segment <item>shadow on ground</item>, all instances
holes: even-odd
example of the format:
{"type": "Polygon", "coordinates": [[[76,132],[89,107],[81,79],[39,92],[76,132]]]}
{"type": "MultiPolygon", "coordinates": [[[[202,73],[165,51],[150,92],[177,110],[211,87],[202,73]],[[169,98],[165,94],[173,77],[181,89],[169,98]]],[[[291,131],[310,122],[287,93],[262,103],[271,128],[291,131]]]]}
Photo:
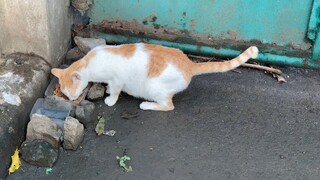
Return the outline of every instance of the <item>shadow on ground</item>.
{"type": "Polygon", "coordinates": [[[260,71],[238,68],[242,73],[229,72],[221,74],[213,74],[196,77],[187,90],[175,96],[174,100],[176,109],[170,112],[155,112],[138,110],[140,101],[122,93],[118,103],[113,108],[107,107],[102,101],[96,101],[96,113],[102,115],[107,119],[106,124],[106,129],[113,129],[117,131],[115,137],[96,136],[94,130],[95,123],[86,127],[85,138],[79,150],[61,152],[59,159],[50,174],[46,175],[45,168],[32,166],[24,163],[18,171],[7,178],[11,180],[18,179],[164,179],[307,179],[316,179],[320,177],[319,169],[320,159],[319,153],[320,143],[319,139],[320,135],[320,88],[319,71],[288,68],[282,70],[289,76],[287,83],[280,84],[270,76],[260,71]],[[133,159],[127,163],[132,166],[133,172],[125,173],[117,165],[116,156],[125,153],[133,159]],[[127,120],[121,118],[122,113],[138,113],[136,118],[127,120]]]}

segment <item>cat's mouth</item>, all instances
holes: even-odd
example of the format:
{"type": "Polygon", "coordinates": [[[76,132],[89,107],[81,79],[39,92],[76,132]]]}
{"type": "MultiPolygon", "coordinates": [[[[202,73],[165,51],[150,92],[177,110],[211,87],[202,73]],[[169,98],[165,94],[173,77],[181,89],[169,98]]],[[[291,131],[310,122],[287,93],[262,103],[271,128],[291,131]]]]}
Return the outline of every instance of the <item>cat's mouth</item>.
{"type": "Polygon", "coordinates": [[[79,98],[77,97],[79,96],[68,96],[69,100],[73,101],[79,98]]]}

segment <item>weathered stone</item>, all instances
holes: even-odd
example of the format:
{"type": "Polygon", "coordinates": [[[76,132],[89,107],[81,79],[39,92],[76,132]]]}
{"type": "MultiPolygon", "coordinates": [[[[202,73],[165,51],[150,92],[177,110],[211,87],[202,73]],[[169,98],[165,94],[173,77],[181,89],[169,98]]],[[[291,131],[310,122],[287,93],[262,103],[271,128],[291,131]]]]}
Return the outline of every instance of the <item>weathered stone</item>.
{"type": "Polygon", "coordinates": [[[22,156],[21,156],[23,160],[31,164],[38,166],[48,167],[52,167],[58,158],[59,152],[58,148],[55,147],[46,141],[44,140],[35,140],[31,141],[27,141],[23,142],[20,148],[20,152],[22,156]]]}
{"type": "Polygon", "coordinates": [[[27,135],[26,139],[30,141],[37,139],[42,139],[46,141],[56,147],[60,147],[60,138],[62,135],[62,131],[55,122],[54,122],[49,118],[45,116],[37,114],[33,114],[31,119],[27,127],[27,135]]]}
{"type": "Polygon", "coordinates": [[[105,90],[105,86],[104,86],[99,83],[94,83],[90,88],[88,92],[87,97],[90,100],[94,100],[99,99],[104,97],[105,90]]]}
{"type": "Polygon", "coordinates": [[[82,52],[79,48],[80,47],[75,47],[73,48],[67,52],[66,57],[66,62],[67,64],[71,64],[71,63],[80,59],[84,56],[85,56],[85,53],[82,52]]]}
{"type": "Polygon", "coordinates": [[[74,40],[76,44],[82,52],[86,54],[87,53],[92,49],[100,45],[105,45],[106,43],[105,39],[88,38],[84,38],[77,36],[74,39],[74,40]]]}
{"type": "Polygon", "coordinates": [[[95,106],[95,104],[89,101],[85,100],[84,100],[82,101],[81,101],[79,106],[76,106],[75,113],[76,118],[81,122],[81,123],[86,124],[92,121],[92,117],[95,106]]]}
{"type": "Polygon", "coordinates": [[[85,108],[82,106],[76,106],[75,113],[76,117],[80,122],[84,123],[86,121],[85,108]]]}
{"type": "Polygon", "coordinates": [[[78,120],[70,116],[66,118],[64,126],[64,135],[63,139],[64,139],[63,143],[63,147],[66,149],[69,149],[76,150],[82,141],[84,136],[84,127],[78,120]]]}

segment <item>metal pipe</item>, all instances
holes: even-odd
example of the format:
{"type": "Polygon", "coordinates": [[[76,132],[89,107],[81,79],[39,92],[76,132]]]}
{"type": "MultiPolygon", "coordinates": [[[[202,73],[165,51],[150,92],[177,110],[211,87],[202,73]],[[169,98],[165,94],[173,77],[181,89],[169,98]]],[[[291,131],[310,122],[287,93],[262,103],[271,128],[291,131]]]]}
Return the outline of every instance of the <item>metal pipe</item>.
{"type": "MultiPolygon", "coordinates": [[[[143,38],[128,36],[109,34],[95,32],[96,35],[105,38],[108,43],[131,43],[142,42],[154,44],[158,44],[170,47],[178,48],[187,53],[200,54],[208,56],[212,56],[226,58],[230,58],[238,56],[241,52],[237,50],[230,49],[224,48],[215,48],[207,46],[196,46],[198,45],[180,43],[151,39],[143,38]]],[[[260,53],[258,57],[253,61],[272,64],[284,65],[288,65],[298,67],[302,67],[319,68],[319,64],[307,63],[311,60],[298,57],[291,57],[273,54],[267,53],[260,53]]]]}

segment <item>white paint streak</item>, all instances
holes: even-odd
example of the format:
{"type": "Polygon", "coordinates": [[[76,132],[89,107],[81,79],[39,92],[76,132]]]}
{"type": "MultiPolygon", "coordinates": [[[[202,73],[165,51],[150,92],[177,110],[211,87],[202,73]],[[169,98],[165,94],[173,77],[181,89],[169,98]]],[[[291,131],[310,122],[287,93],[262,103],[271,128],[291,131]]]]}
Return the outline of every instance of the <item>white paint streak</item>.
{"type": "Polygon", "coordinates": [[[10,94],[3,92],[2,95],[4,99],[4,101],[8,103],[9,104],[19,106],[21,104],[21,100],[19,96],[14,94],[10,94]]]}

